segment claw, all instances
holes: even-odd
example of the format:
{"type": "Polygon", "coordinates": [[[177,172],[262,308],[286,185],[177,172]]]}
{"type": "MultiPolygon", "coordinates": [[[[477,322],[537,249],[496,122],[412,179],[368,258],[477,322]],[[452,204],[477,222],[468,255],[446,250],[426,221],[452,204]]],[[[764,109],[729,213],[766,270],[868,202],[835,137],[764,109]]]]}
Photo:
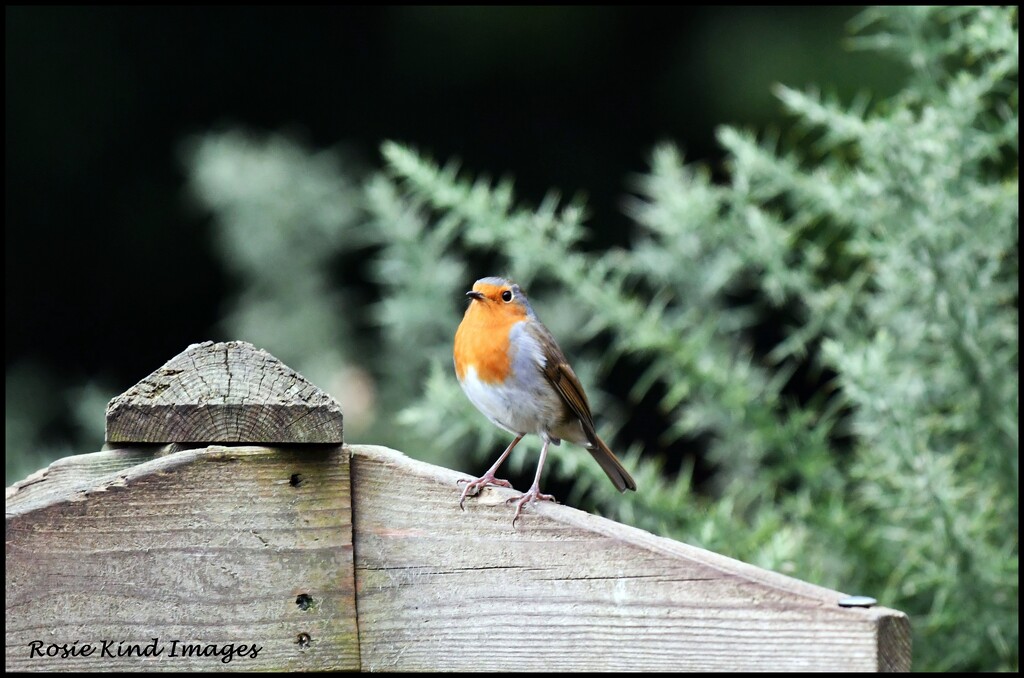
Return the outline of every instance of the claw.
{"type": "Polygon", "coordinates": [[[459,504],[461,509],[464,510],[464,502],[467,497],[472,496],[476,496],[484,487],[491,486],[495,486],[511,488],[511,483],[506,480],[496,478],[492,473],[488,473],[483,476],[475,480],[459,479],[456,484],[465,482],[466,486],[461,495],[459,504]]]}
{"type": "Polygon", "coordinates": [[[516,522],[520,516],[524,506],[528,503],[532,504],[539,500],[557,502],[553,495],[540,493],[538,485],[533,485],[531,489],[520,497],[513,497],[506,501],[506,503],[516,502],[516,509],[512,523],[514,529],[516,522]]]}

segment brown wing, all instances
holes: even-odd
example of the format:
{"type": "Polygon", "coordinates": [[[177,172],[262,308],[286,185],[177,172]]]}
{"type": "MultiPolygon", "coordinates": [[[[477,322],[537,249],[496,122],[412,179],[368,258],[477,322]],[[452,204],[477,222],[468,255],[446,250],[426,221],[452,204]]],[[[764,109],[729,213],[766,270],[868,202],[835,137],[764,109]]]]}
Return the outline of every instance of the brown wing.
{"type": "Polygon", "coordinates": [[[545,362],[542,372],[568,407],[572,414],[579,419],[589,443],[587,449],[599,464],[619,491],[636,490],[636,483],[622,464],[596,433],[590,406],[581,384],[549,331],[539,323],[531,323],[528,327],[540,344],[544,354],[545,362]]]}
{"type": "Polygon", "coordinates": [[[595,428],[592,415],[587,398],[578,379],[568,364],[564,362],[555,363],[549,362],[544,369],[544,374],[560,395],[571,411],[581,422],[588,439],[593,439],[595,428]]]}
{"type": "Polygon", "coordinates": [[[636,490],[636,483],[622,464],[596,433],[591,411],[586,395],[578,379],[557,345],[547,332],[542,331],[538,333],[545,355],[545,365],[542,372],[559,394],[570,410],[579,420],[590,444],[587,448],[619,491],[636,490]]]}
{"type": "Polygon", "coordinates": [[[574,416],[580,420],[587,438],[592,441],[596,436],[592,413],[585,393],[579,380],[568,363],[564,355],[551,335],[543,326],[533,325],[536,329],[536,335],[541,345],[546,360],[542,372],[559,394],[574,416]]]}

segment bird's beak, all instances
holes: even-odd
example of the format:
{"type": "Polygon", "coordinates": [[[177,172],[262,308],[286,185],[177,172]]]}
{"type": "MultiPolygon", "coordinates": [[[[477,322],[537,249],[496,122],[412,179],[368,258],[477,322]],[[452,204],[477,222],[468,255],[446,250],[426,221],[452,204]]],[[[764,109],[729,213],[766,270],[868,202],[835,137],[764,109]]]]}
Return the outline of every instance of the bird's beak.
{"type": "Polygon", "coordinates": [[[474,290],[472,290],[468,292],[467,291],[466,296],[471,298],[475,300],[484,300],[484,294],[474,290]]]}

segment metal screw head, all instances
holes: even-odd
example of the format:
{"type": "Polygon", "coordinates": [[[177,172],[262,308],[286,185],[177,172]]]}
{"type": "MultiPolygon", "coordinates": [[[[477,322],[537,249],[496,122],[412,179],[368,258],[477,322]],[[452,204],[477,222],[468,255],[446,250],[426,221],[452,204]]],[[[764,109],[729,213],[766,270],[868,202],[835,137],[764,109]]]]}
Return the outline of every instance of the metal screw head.
{"type": "Polygon", "coordinates": [[[861,607],[868,608],[876,605],[878,601],[876,599],[866,596],[849,596],[839,600],[837,604],[841,607],[861,607]]]}

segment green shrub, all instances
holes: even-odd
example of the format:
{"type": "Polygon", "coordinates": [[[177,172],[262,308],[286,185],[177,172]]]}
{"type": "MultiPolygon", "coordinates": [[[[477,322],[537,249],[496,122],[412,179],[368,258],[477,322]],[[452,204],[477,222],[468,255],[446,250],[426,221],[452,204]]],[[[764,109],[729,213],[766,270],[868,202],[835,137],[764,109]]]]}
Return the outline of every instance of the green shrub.
{"type": "MultiPolygon", "coordinates": [[[[845,107],[818,95],[779,88],[799,135],[783,143],[725,127],[718,135],[730,158],[727,183],[716,183],[667,144],[654,150],[650,172],[637,180],[628,210],[637,227],[629,248],[588,252],[583,206],[549,198],[534,210],[516,205],[510,183],[468,179],[398,144],[384,144],[387,169],[358,193],[332,154],[311,154],[280,138],[259,142],[237,135],[210,136],[191,153],[195,190],[216,212],[224,249],[247,289],[229,320],[229,333],[264,346],[336,394],[361,369],[375,405],[361,436],[459,469],[495,457],[508,438],[472,409],[454,378],[450,350],[468,286],[481,275],[509,274],[524,286],[587,385],[602,434],[622,455],[641,489],[619,496],[584,450],[567,444],[552,455],[549,473],[574,483],[564,500],[641,527],[846,592],[868,594],[912,616],[915,668],[930,670],[1017,670],[1018,398],[1017,13],[1015,8],[878,8],[863,14],[855,46],[892,52],[912,73],[904,90],[891,99],[845,107]],[[654,450],[617,435],[640,401],[654,393],[668,428],[654,450]],[[695,488],[689,463],[673,474],[663,448],[698,436],[706,442],[713,479],[695,488]],[[349,288],[335,294],[329,276],[339,258],[366,271],[378,302],[349,288]],[[600,385],[613,366],[636,376],[629,394],[607,393],[600,385]],[[816,390],[809,399],[792,396],[795,374],[808,374],[816,390]],[[756,329],[768,325],[782,337],[767,352],[758,346],[756,329]]],[[[519,451],[511,462],[521,468],[537,458],[519,451]]]]}

